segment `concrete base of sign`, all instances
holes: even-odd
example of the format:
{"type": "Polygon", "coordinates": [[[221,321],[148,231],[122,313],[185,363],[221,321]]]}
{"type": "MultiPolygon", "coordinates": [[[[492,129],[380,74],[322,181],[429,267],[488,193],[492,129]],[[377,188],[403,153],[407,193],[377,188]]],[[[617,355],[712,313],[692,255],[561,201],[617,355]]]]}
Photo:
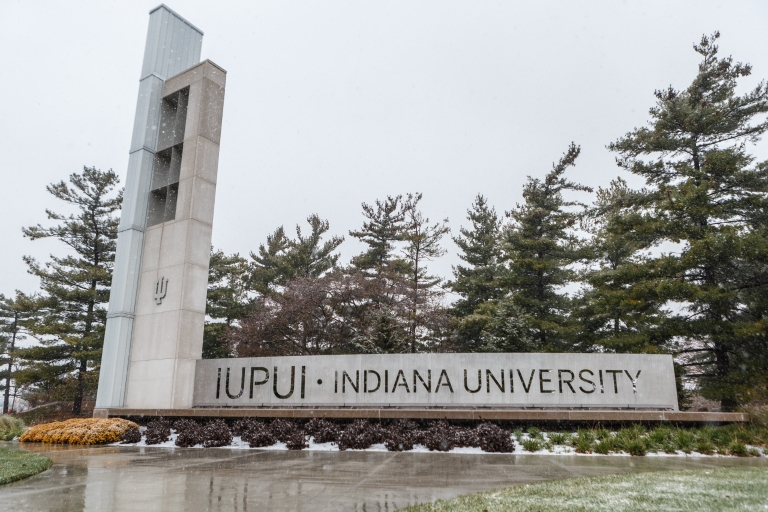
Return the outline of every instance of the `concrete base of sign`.
{"type": "Polygon", "coordinates": [[[96,409],[93,417],[185,417],[208,418],[239,418],[243,417],[308,419],[312,418],[389,420],[393,419],[448,420],[485,420],[531,422],[623,423],[627,422],[674,423],[744,423],[750,420],[747,413],[656,411],[621,410],[531,410],[509,409],[433,409],[331,408],[216,408],[160,409],[120,409],[96,409]]]}

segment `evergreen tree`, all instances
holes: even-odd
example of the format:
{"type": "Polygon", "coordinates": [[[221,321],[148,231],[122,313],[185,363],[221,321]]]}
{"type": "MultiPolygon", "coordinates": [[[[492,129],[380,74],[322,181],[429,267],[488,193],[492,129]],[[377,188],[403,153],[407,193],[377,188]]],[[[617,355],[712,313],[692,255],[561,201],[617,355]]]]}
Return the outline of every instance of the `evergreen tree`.
{"type": "Polygon", "coordinates": [[[396,275],[406,273],[407,267],[402,260],[394,256],[395,244],[402,240],[405,218],[405,209],[402,202],[402,195],[388,196],[385,201],[376,200],[374,205],[363,203],[363,215],[367,219],[360,231],[349,231],[350,236],[356,237],[369,247],[366,251],[352,259],[352,266],[369,275],[379,277],[385,274],[390,275],[396,275]]]}
{"type": "Polygon", "coordinates": [[[632,204],[642,193],[629,189],[625,181],[618,177],[607,189],[598,189],[594,206],[589,210],[590,228],[593,237],[589,246],[593,267],[586,270],[584,278],[588,287],[578,299],[575,314],[580,319],[579,349],[583,351],[612,351],[622,353],[656,353],[662,351],[669,337],[663,328],[664,318],[663,304],[642,286],[632,286],[638,277],[638,268],[646,259],[639,251],[648,244],[647,236],[642,236],[636,231],[626,229],[640,213],[632,204]]]}
{"type": "Polygon", "coordinates": [[[266,245],[260,245],[258,254],[250,253],[253,260],[250,281],[253,290],[263,295],[273,294],[279,286],[284,286],[289,280],[299,277],[319,277],[336,266],[339,258],[334,252],[344,241],[344,237],[334,236],[323,242],[323,235],[330,230],[328,221],[320,219],[316,213],[306,219],[312,231],[304,237],[300,226],[296,226],[297,239],[291,240],[286,236],[283,227],[277,228],[273,234],[268,236],[266,245]]]}
{"type": "Polygon", "coordinates": [[[469,266],[458,265],[453,267],[454,280],[449,283],[450,288],[462,297],[454,303],[454,309],[457,315],[462,316],[472,314],[478,305],[501,298],[505,294],[499,282],[500,274],[503,269],[499,239],[501,222],[494,208],[489,206],[484,196],[478,194],[467,216],[472,225],[471,229],[460,227],[460,235],[452,238],[461,251],[459,258],[469,266]]]}
{"type": "Polygon", "coordinates": [[[64,243],[71,252],[65,256],[51,256],[51,261],[42,266],[30,257],[24,257],[30,273],[40,278],[41,296],[36,302],[36,319],[29,324],[30,333],[40,340],[40,345],[16,351],[22,367],[16,374],[18,384],[31,384],[55,398],[73,400],[73,414],[80,414],[83,398],[95,390],[100,362],[119,218],[114,215],[121,209],[122,191],[111,193],[119,182],[118,176],[111,170],[105,172],[85,166],[82,174],[71,174],[68,184],[62,181],[48,186],[47,190],[55,197],[76,208],[77,213],[69,216],[46,210],[49,219],[61,222],[53,227],[35,226],[23,229],[24,235],[32,240],[54,238],[64,243]]]}
{"type": "Polygon", "coordinates": [[[581,215],[576,209],[584,206],[580,203],[564,199],[563,193],[570,191],[592,191],[588,188],[564,178],[565,171],[574,164],[581,150],[572,143],[567,152],[543,180],[529,178],[524,188],[524,203],[507,214],[513,220],[503,232],[503,249],[509,261],[509,265],[506,279],[515,305],[525,318],[530,330],[530,336],[539,351],[567,351],[572,349],[573,323],[570,313],[571,301],[561,288],[577,279],[572,265],[586,256],[581,243],[573,231],[581,215]]]}
{"type": "Polygon", "coordinates": [[[768,90],[763,82],[742,96],[736,94],[737,80],[752,73],[750,66],[719,57],[716,32],[693,47],[702,59],[696,77],[687,89],[656,91],[657,105],[650,110],[651,121],[648,127],[637,128],[608,147],[618,153],[620,167],[645,178],[649,188],[633,204],[643,212],[627,228],[651,239],[650,247],[673,244],[675,249],[654,256],[641,265],[637,274],[636,287],[643,287],[650,296],[677,307],[666,326],[680,343],[678,349],[682,366],[693,369],[689,376],[698,378],[705,396],[720,400],[726,411],[752,396],[755,378],[765,374],[766,330],[765,299],[768,283],[765,263],[768,246],[768,163],[753,165],[754,158],[746,153],[746,143],[755,142],[768,127],[768,121],[754,118],[768,111],[768,90]]]}
{"type": "Polygon", "coordinates": [[[273,234],[267,236],[267,243],[259,246],[258,253],[250,253],[252,260],[249,281],[250,288],[261,295],[268,295],[274,292],[277,284],[284,283],[290,273],[285,257],[290,241],[285,234],[284,228],[280,225],[273,234]]]}
{"type": "Polygon", "coordinates": [[[461,297],[453,305],[453,313],[456,318],[457,341],[459,351],[471,352],[484,351],[497,345],[498,339],[487,345],[483,339],[483,333],[496,310],[496,302],[506,294],[500,280],[504,269],[499,239],[500,235],[501,222],[494,208],[489,206],[484,196],[478,194],[467,217],[471,224],[471,229],[460,227],[460,235],[452,238],[461,250],[459,256],[467,265],[458,265],[453,267],[454,280],[448,283],[449,288],[461,297]]]}
{"type": "Polygon", "coordinates": [[[423,215],[417,206],[423,194],[408,195],[404,205],[405,220],[401,239],[406,244],[403,250],[403,260],[407,267],[407,279],[409,291],[409,330],[410,352],[415,353],[418,347],[429,340],[428,332],[422,329],[427,316],[443,309],[440,300],[444,294],[438,287],[442,279],[428,274],[426,263],[442,256],[446,251],[441,247],[440,243],[444,235],[450,232],[446,218],[441,222],[430,225],[430,220],[423,215]]]}
{"type": "Polygon", "coordinates": [[[299,277],[317,278],[336,267],[340,255],[333,253],[344,242],[344,237],[338,236],[333,236],[323,243],[322,236],[330,230],[329,221],[320,219],[316,213],[306,219],[312,230],[307,236],[303,236],[300,226],[296,226],[296,239],[290,242],[285,256],[292,273],[288,278],[299,277]]]}
{"type": "Polygon", "coordinates": [[[14,378],[13,371],[15,363],[15,354],[17,343],[25,339],[26,325],[34,311],[34,300],[17,291],[16,298],[6,297],[0,293],[0,365],[7,366],[4,375],[5,382],[3,392],[3,414],[10,413],[10,392],[14,378]]]}
{"type": "Polygon", "coordinates": [[[481,318],[482,322],[475,320],[475,324],[479,325],[483,328],[477,337],[474,352],[496,352],[517,353],[534,352],[537,348],[530,326],[530,320],[522,310],[516,305],[513,297],[506,297],[497,301],[483,303],[476,308],[472,315],[467,318],[467,323],[477,318],[481,318]]]}
{"type": "Polygon", "coordinates": [[[236,321],[244,317],[248,311],[250,303],[247,292],[248,262],[238,254],[226,255],[221,250],[215,251],[212,247],[209,269],[209,275],[207,295],[206,316],[211,319],[206,321],[204,330],[203,353],[203,359],[228,357],[229,354],[224,343],[221,339],[222,333],[236,321]]]}

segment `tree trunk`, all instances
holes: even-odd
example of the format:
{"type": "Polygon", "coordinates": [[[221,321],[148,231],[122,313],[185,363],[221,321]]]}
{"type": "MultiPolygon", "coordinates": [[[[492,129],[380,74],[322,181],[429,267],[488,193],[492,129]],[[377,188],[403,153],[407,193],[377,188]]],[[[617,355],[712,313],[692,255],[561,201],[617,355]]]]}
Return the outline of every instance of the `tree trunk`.
{"type": "Polygon", "coordinates": [[[78,417],[81,413],[82,409],[82,403],[84,395],[84,380],[85,374],[87,370],[87,360],[81,358],[78,370],[78,374],[77,379],[78,379],[77,392],[74,400],[72,414],[78,417]]]}
{"type": "Polygon", "coordinates": [[[9,414],[10,396],[10,388],[12,375],[13,355],[17,331],[18,321],[18,313],[15,311],[14,316],[13,330],[11,344],[8,352],[9,356],[8,369],[6,376],[6,384],[4,394],[3,414],[9,414]]]}

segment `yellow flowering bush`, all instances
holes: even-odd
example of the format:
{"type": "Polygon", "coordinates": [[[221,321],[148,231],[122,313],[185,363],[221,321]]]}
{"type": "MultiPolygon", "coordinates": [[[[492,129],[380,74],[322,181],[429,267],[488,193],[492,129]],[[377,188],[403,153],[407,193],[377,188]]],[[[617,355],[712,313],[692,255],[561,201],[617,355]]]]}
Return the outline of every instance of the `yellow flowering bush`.
{"type": "Polygon", "coordinates": [[[136,423],[120,418],[75,418],[69,420],[38,425],[30,428],[19,438],[21,442],[36,442],[82,444],[80,445],[108,443],[120,441],[121,435],[130,428],[139,428],[136,423]]]}

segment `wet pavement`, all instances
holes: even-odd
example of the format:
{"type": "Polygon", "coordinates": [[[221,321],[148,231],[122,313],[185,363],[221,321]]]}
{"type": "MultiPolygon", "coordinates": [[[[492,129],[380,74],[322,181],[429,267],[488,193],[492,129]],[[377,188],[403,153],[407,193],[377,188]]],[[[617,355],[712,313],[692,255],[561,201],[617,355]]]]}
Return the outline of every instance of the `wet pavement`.
{"type": "MultiPolygon", "coordinates": [[[[608,456],[347,452],[159,448],[120,446],[82,447],[42,445],[27,443],[22,449],[43,453],[55,462],[51,469],[28,479],[0,487],[0,502],[3,510],[24,511],[198,511],[207,510],[388,511],[414,504],[500,487],[573,477],[645,471],[744,466],[768,466],[767,458],[693,457],[650,457],[608,456]]],[[[0,443],[1,447],[19,447],[19,443],[0,443]]]]}

